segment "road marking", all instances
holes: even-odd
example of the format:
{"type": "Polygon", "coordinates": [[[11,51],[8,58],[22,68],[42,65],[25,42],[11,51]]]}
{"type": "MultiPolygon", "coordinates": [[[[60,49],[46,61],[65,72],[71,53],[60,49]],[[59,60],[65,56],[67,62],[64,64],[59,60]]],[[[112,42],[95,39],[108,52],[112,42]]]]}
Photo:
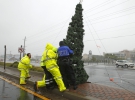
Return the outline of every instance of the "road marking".
{"type": "Polygon", "coordinates": [[[30,90],[24,87],[13,82],[7,79],[5,79],[5,78],[0,76],[1,79],[19,88],[25,91],[26,91],[31,94],[35,95],[35,96],[40,98],[44,100],[52,100],[50,99],[49,99],[39,94],[37,94],[37,93],[30,90]]]}

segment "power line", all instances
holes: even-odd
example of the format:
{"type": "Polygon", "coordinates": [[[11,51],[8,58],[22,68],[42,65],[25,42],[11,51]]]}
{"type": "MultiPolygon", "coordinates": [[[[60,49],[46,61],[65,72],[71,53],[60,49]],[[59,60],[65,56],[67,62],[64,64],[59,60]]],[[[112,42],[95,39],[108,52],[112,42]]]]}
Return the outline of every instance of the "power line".
{"type": "MultiPolygon", "coordinates": [[[[92,2],[89,6],[89,4],[86,6],[84,7],[90,7],[90,5],[95,5],[93,4],[98,2],[95,0],[93,1],[95,2],[92,2]]],[[[88,8],[88,10],[89,10],[89,9],[88,8]]],[[[87,10],[86,9],[86,11],[87,11],[87,10]]]]}
{"type": "MultiPolygon", "coordinates": [[[[103,47],[104,47],[105,51],[107,52],[106,48],[104,46],[101,40],[99,37],[92,24],[91,25],[92,26],[96,34],[96,33],[103,47]]],[[[120,87],[132,93],[131,91],[128,90],[114,82],[113,82],[120,87]]],[[[107,72],[108,76],[110,80],[110,76],[106,67],[105,68],[107,72]]],[[[122,81],[120,74],[118,73],[118,71],[116,70],[117,73],[122,81]]],[[[125,81],[126,83],[127,81],[125,81]]],[[[130,83],[129,81],[128,83],[130,83]]],[[[90,20],[89,20],[90,21],[90,20]]],[[[91,22],[90,23],[91,23],[91,22]]],[[[135,86],[135,85],[134,85],[135,86]]]]}
{"type": "Polygon", "coordinates": [[[134,14],[135,12],[134,12],[120,16],[108,19],[101,21],[93,23],[91,24],[95,24],[99,23],[110,20],[115,19],[120,17],[124,17],[128,15],[134,14]]]}
{"type": "MultiPolygon", "coordinates": [[[[33,44],[36,45],[34,43],[42,42],[43,40],[48,39],[50,40],[51,39],[56,35],[51,35],[51,36],[43,38],[42,40],[35,41],[29,44],[26,45],[30,45],[33,44]],[[50,37],[52,38],[49,38],[50,37]]],[[[120,37],[119,35],[118,37],[114,37],[106,38],[101,39],[101,40],[113,38],[117,38],[120,37]]],[[[125,29],[121,29],[119,30],[124,30],[128,28],[123,28],[125,29]]],[[[94,41],[92,40],[86,40],[89,41],[94,41]]],[[[112,31],[116,31],[118,30],[114,30],[112,31]]],[[[133,26],[132,28],[134,28],[133,26]]],[[[96,40],[98,40],[97,38],[96,40]]],[[[110,31],[109,30],[109,32],[110,32],[110,31]]],[[[92,33],[93,33],[93,32],[92,31],[92,33]]],[[[105,33],[105,32],[104,31],[104,33],[105,33]]],[[[106,33],[107,33],[107,32],[106,31],[106,33]]]]}
{"type": "Polygon", "coordinates": [[[56,35],[52,34],[51,36],[46,37],[42,39],[40,39],[29,44],[27,45],[30,45],[34,43],[40,42],[46,39],[51,39],[56,35]]]}
{"type": "MultiPolygon", "coordinates": [[[[111,81],[112,82],[123,89],[129,92],[130,93],[135,94],[124,87],[120,85],[115,82],[111,81]]],[[[110,76],[106,67],[105,68],[106,69],[109,79],[110,77],[110,76]]],[[[135,86],[135,85],[127,81],[123,80],[124,81],[129,83],[134,86],[135,86]]],[[[118,72],[117,72],[121,80],[122,80],[118,72]]],[[[100,83],[98,82],[92,82],[95,83],[100,83]]]]}
{"type": "Polygon", "coordinates": [[[135,85],[128,81],[123,80],[118,72],[118,71],[115,67],[115,69],[119,76],[121,80],[131,84],[131,85],[135,86],[135,85]]]}
{"type": "Polygon", "coordinates": [[[53,27],[58,26],[60,25],[58,24],[62,24],[66,22],[67,20],[67,19],[55,25],[50,27],[45,30],[44,30],[41,32],[39,32],[35,34],[28,37],[28,39],[36,35],[40,35],[38,34],[41,33],[50,29],[52,30],[53,27]]]}
{"type": "MultiPolygon", "coordinates": [[[[60,23],[60,25],[67,22],[68,21],[70,17],[67,18],[67,19],[55,25],[48,28],[47,30],[51,29],[51,31],[54,26],[59,26],[60,23]]],[[[28,37],[28,39],[36,35],[39,35],[39,33],[38,33],[37,33],[33,35],[28,37]]],[[[45,30],[41,32],[40,33],[45,32],[47,31],[45,30]]],[[[71,12],[71,14],[72,14],[72,13],[71,12]]]]}
{"type": "MultiPolygon", "coordinates": [[[[135,22],[132,22],[132,23],[127,23],[127,24],[117,25],[118,26],[110,27],[110,28],[102,29],[102,30],[97,30],[97,31],[103,31],[108,29],[115,28],[115,27],[125,26],[125,25],[134,24],[135,22]]],[[[121,37],[134,36],[135,34],[131,34],[132,35],[116,36],[116,37],[102,38],[101,40],[105,40],[105,39],[121,38],[121,37]]],[[[83,42],[94,41],[94,40],[87,40],[83,42]]],[[[35,42],[33,42],[27,45],[29,45],[35,43],[35,42]]],[[[95,39],[95,40],[99,40],[99,39],[95,39]]],[[[50,38],[46,37],[47,38],[50,39],[50,38]]],[[[10,48],[11,46],[7,48],[10,48]]],[[[15,49],[17,49],[16,47],[15,49]]],[[[134,27],[133,27],[134,28],[134,27]]],[[[43,40],[44,40],[44,39],[43,40]]],[[[37,42],[37,41],[36,42],[37,42]]],[[[35,44],[34,45],[35,45],[35,44]]],[[[13,46],[12,46],[13,47],[13,46]]]]}
{"type": "MultiPolygon", "coordinates": [[[[89,19],[93,21],[96,20],[101,20],[99,19],[103,18],[113,15],[125,12],[131,10],[135,9],[135,6],[134,6],[124,9],[111,13],[101,16],[91,19],[89,19]]],[[[90,17],[89,15],[88,17],[90,17]]]]}
{"type": "MultiPolygon", "coordinates": [[[[29,47],[32,45],[36,45],[34,43],[42,42],[43,43],[42,41],[46,40],[50,39],[48,40],[54,39],[52,38],[56,36],[52,34],[52,35],[39,40],[35,41],[31,43],[27,44],[27,46],[30,45],[29,47]],[[49,39],[49,37],[50,37],[50,38],[49,39]]],[[[15,47],[14,49],[16,49],[15,47]]],[[[56,33],[56,35],[57,35],[57,34],[56,33]]],[[[35,49],[34,48],[34,50],[35,50],[35,49]]]]}
{"type": "MultiPolygon", "coordinates": [[[[37,33],[28,37],[27,39],[31,38],[36,35],[40,35],[38,34],[41,33],[45,31],[44,29],[44,31],[37,33]]],[[[62,23],[65,22],[64,20],[63,22],[61,22],[47,29],[48,31],[48,29],[52,29],[52,27],[57,26],[62,23]]]]}
{"type": "MultiPolygon", "coordinates": [[[[67,22],[70,18],[69,17],[66,21],[66,22],[62,27],[59,33],[61,32],[63,28],[67,22]]],[[[58,36],[59,34],[58,35],[56,34],[57,35],[55,39],[54,38],[54,42],[55,40],[58,36]]],[[[40,41],[39,39],[38,41],[40,41]]],[[[35,43],[34,41],[33,43],[35,43]]],[[[54,35],[53,34],[53,36],[54,36],[54,35]]],[[[52,38],[52,37],[51,36],[51,38],[52,38]]],[[[32,44],[32,43],[31,42],[31,44],[32,44]]]]}
{"type": "MultiPolygon", "coordinates": [[[[31,44],[35,43],[34,41],[33,43],[29,43],[31,44]]],[[[48,38],[47,36],[46,38],[48,38]]],[[[53,36],[54,36],[54,35],[53,34],[53,36]]],[[[51,36],[51,38],[52,38],[52,37],[51,36]]],[[[45,38],[44,37],[44,39],[45,39],[45,38]]],[[[50,39],[50,38],[49,37],[49,39],[50,39]]],[[[40,39],[40,41],[41,41],[41,40],[40,39]]],[[[37,42],[37,41],[36,40],[36,42],[37,42]]]]}
{"type": "Polygon", "coordinates": [[[115,26],[103,29],[99,30],[96,31],[99,31],[105,30],[117,27],[123,26],[131,24],[135,24],[135,22],[130,22],[132,23],[128,23],[115,26]]]}
{"type": "Polygon", "coordinates": [[[56,39],[60,34],[62,30],[65,26],[65,24],[64,24],[60,31],[59,31],[57,35],[52,43],[54,43],[56,39]]]}
{"type": "MultiPolygon", "coordinates": [[[[12,48],[16,46],[14,43],[13,45],[11,45],[7,48],[12,48]]],[[[19,47],[15,48],[15,49],[19,49],[17,48],[19,47]]],[[[22,40],[24,40],[23,38],[22,40]]],[[[24,42],[23,41],[23,43],[24,43],[24,42]]]]}
{"type": "MultiPolygon", "coordinates": [[[[89,25],[88,27],[90,32],[93,38],[97,48],[100,55],[101,55],[101,53],[98,47],[97,46],[96,40],[95,39],[92,33],[92,30],[91,32],[89,25]]],[[[86,20],[85,20],[87,24],[88,24],[86,20]]]]}
{"type": "MultiPolygon", "coordinates": [[[[56,39],[58,36],[58,34],[59,36],[62,30],[63,29],[70,18],[69,19],[68,18],[66,22],[62,27],[60,31],[59,31],[56,37],[52,43],[54,43],[56,39]]],[[[72,14],[73,14],[73,13],[72,12],[72,14]]]]}
{"type": "MultiPolygon", "coordinates": [[[[58,34],[54,33],[53,34],[47,37],[40,39],[29,44],[27,45],[30,45],[34,43],[41,42],[45,40],[49,40],[48,39],[50,40],[54,38],[56,34],[57,35],[58,34]]],[[[64,31],[64,33],[65,33],[65,32],[64,31]]],[[[57,36],[56,35],[56,37],[57,37],[57,36]]]]}
{"type": "Polygon", "coordinates": [[[107,52],[107,51],[103,44],[96,31],[94,27],[88,18],[87,16],[87,18],[91,25],[94,30],[94,31],[99,39],[105,51],[107,52]]]}
{"type": "MultiPolygon", "coordinates": [[[[120,38],[130,36],[134,36],[135,34],[130,34],[132,35],[127,35],[114,37],[104,38],[100,39],[101,41],[102,40],[115,38],[120,38]]],[[[44,49],[45,47],[45,45],[43,49],[43,45],[40,49],[39,47],[36,49],[33,50],[37,50],[39,51],[35,51],[33,52],[38,52],[44,49]]],[[[83,42],[94,41],[94,40],[93,40],[87,40],[83,42]]],[[[94,39],[97,40],[99,40],[99,39],[94,39]]]]}
{"type": "MultiPolygon", "coordinates": [[[[87,18],[89,21],[91,25],[94,30],[94,31],[99,39],[102,45],[106,52],[107,52],[107,51],[101,40],[98,35],[94,27],[88,18],[87,18]]],[[[108,75],[109,80],[110,78],[110,76],[108,71],[106,67],[105,68],[108,75]]],[[[95,39],[94,40],[95,42],[95,39]]]]}
{"type": "MultiPolygon", "coordinates": [[[[135,34],[133,34],[129,35],[119,36],[106,38],[101,38],[100,40],[111,39],[114,38],[120,38],[130,36],[134,36],[135,34]]],[[[94,40],[93,40],[87,40],[83,42],[94,41],[94,40]]],[[[100,39],[94,39],[97,40],[98,40],[100,39]]],[[[39,48],[38,49],[39,51],[39,48]]],[[[35,50],[35,49],[34,48],[34,50],[35,50]]]]}
{"type": "MultiPolygon", "coordinates": [[[[134,36],[135,34],[130,34],[132,35],[127,35],[114,37],[104,38],[103,38],[99,40],[111,39],[116,38],[120,38],[130,36],[134,36]]],[[[87,40],[85,41],[83,42],[91,41],[95,41],[93,40],[87,40]]],[[[94,40],[98,40],[100,39],[96,39],[94,40]]]]}
{"type": "Polygon", "coordinates": [[[97,6],[99,8],[103,6],[108,4],[109,3],[114,2],[116,0],[111,0],[113,1],[110,0],[108,0],[92,8],[85,11],[83,12],[85,13],[89,11],[94,9],[95,8],[96,10],[97,6]],[[112,1],[110,2],[108,1],[112,1]],[[105,3],[105,4],[104,5],[104,3],[105,3]]]}
{"type": "MultiPolygon", "coordinates": [[[[94,31],[99,39],[102,45],[106,52],[107,52],[107,51],[101,40],[98,35],[95,29],[94,28],[94,27],[88,18],[87,18],[89,21],[91,25],[94,30],[94,31]]],[[[109,80],[110,78],[110,76],[106,67],[105,68],[108,75],[109,80]]],[[[94,41],[96,41],[95,38],[94,41]]],[[[96,43],[96,45],[97,45],[97,44],[96,43]]]]}
{"type": "MultiPolygon", "coordinates": [[[[29,45],[35,43],[35,42],[38,42],[38,41],[35,41],[35,42],[28,44],[29,45]]],[[[54,35],[48,36],[52,38],[52,36],[54,36],[54,35]]],[[[45,39],[49,37],[43,38],[45,39]]],[[[39,40],[39,41],[42,41],[42,40],[39,40]]],[[[135,12],[134,12],[135,13],[135,12]]],[[[120,17],[120,16],[119,17],[120,17]]],[[[50,38],[49,39],[50,39],[50,38]]]]}
{"type": "MultiPolygon", "coordinates": [[[[61,27],[59,28],[53,28],[49,30],[45,31],[43,31],[40,33],[45,32],[43,34],[39,34],[41,33],[31,36],[33,37],[29,37],[29,40],[31,40],[31,38],[37,38],[38,35],[38,37],[44,35],[48,35],[48,34],[48,33],[61,29],[61,27]],[[46,32],[47,34],[45,34],[46,32]]],[[[53,34],[54,34],[54,33],[53,32],[53,34]]],[[[49,35],[50,35],[51,34],[49,34],[49,35]]]]}
{"type": "MultiPolygon", "coordinates": [[[[124,28],[116,30],[115,30],[104,32],[103,33],[105,33],[117,31],[125,30],[135,28],[135,27],[131,27],[129,28],[124,28]]],[[[103,32],[99,32],[101,33],[103,32]]]]}
{"type": "Polygon", "coordinates": [[[113,83],[122,88],[130,93],[134,94],[134,92],[132,92],[125,88],[115,82],[113,82],[113,83]]]}
{"type": "Polygon", "coordinates": [[[116,5],[110,7],[101,11],[91,15],[92,16],[96,14],[98,14],[102,12],[110,9],[114,7],[122,4],[130,0],[126,0],[126,1],[120,3],[116,5]]]}

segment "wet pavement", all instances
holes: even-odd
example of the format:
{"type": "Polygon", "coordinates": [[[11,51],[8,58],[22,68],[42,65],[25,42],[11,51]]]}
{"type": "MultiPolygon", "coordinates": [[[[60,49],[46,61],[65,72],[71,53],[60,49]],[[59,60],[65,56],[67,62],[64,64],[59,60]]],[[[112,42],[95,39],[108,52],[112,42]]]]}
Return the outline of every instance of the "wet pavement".
{"type": "MultiPolygon", "coordinates": [[[[120,68],[116,69],[115,66],[105,65],[102,64],[98,65],[87,65],[84,67],[86,70],[89,76],[88,83],[80,84],[78,86],[77,90],[73,90],[72,87],[69,90],[69,92],[60,93],[57,89],[55,89],[51,91],[46,90],[42,88],[42,89],[39,91],[43,93],[43,95],[49,98],[51,97],[52,100],[135,100],[134,83],[134,76],[135,70],[133,69],[124,69],[120,68]],[[110,81],[110,78],[114,78],[114,81],[110,81]],[[124,80],[125,80],[129,81],[125,83],[124,80]],[[41,91],[44,90],[43,92],[41,91]],[[119,79],[120,77],[120,81],[119,79]],[[132,82],[132,86],[131,84],[132,82]],[[124,89],[123,87],[124,85],[124,89]],[[92,83],[89,83],[90,82],[92,83]],[[63,97],[65,98],[62,98],[63,97]]],[[[12,79],[10,77],[9,79],[13,81],[15,79],[19,80],[18,79],[19,73],[18,70],[11,68],[6,68],[6,71],[2,70],[4,69],[0,67],[0,74],[2,75],[7,74],[7,76],[3,76],[8,78],[8,77],[13,76],[12,79]]],[[[31,77],[30,81],[33,81],[42,79],[42,74],[44,73],[40,73],[32,72],[31,70],[31,77]]],[[[26,85],[27,88],[29,88],[29,85],[26,85]]],[[[18,83],[17,81],[16,83],[18,83]]]]}
{"type": "Polygon", "coordinates": [[[0,80],[0,100],[43,100],[39,98],[34,96],[34,95],[31,94],[13,85],[1,79],[0,80]]]}
{"type": "Polygon", "coordinates": [[[92,82],[92,83],[104,85],[112,87],[119,88],[135,92],[135,70],[130,68],[118,68],[114,65],[112,66],[100,64],[101,65],[94,64],[96,65],[90,66],[92,65],[87,65],[86,64],[85,69],[89,76],[88,82],[92,82]],[[114,80],[113,82],[109,80],[111,79],[109,78],[113,78],[114,80]]]}
{"type": "MultiPolygon", "coordinates": [[[[4,77],[2,78],[9,80],[18,85],[19,85],[19,80],[20,72],[15,68],[6,67],[6,70],[3,69],[3,67],[0,67],[0,77],[4,77]]],[[[40,95],[44,97],[48,98],[52,100],[68,100],[67,98],[63,97],[63,94],[60,94],[60,96],[56,94],[51,90],[47,90],[44,86],[44,88],[39,88],[39,91],[36,92],[36,95],[40,95]]],[[[31,78],[27,80],[27,85],[20,85],[27,89],[34,92],[34,90],[33,85],[35,81],[42,80],[43,74],[42,72],[37,72],[35,73],[34,71],[30,71],[31,78]]],[[[30,100],[48,100],[46,99],[40,99],[33,95],[33,99],[27,99],[30,100]]],[[[12,99],[15,100],[26,100],[24,99],[12,99]]],[[[6,100],[13,100],[11,99],[3,99],[6,100]]],[[[0,99],[0,100],[4,100],[2,99],[0,99]]]]}

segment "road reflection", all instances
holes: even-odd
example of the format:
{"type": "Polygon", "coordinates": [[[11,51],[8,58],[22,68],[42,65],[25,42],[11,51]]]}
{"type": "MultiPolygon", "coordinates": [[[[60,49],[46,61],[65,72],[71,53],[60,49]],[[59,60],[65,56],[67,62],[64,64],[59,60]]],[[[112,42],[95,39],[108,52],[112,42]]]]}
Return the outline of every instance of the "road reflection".
{"type": "Polygon", "coordinates": [[[19,100],[31,100],[31,99],[26,91],[25,91],[21,89],[20,90],[20,96],[16,99],[19,100]]]}
{"type": "Polygon", "coordinates": [[[135,71],[134,69],[126,68],[116,68],[116,66],[112,65],[105,65],[101,64],[103,65],[88,65],[84,67],[86,71],[89,76],[88,80],[86,81],[93,83],[104,85],[118,88],[125,89],[130,91],[134,91],[135,93],[135,81],[134,77],[135,75],[134,71],[135,71]],[[113,82],[111,81],[110,80],[111,77],[114,81],[113,82]]]}
{"type": "Polygon", "coordinates": [[[5,81],[1,79],[0,80],[0,100],[43,100],[39,98],[21,89],[5,81]]]}

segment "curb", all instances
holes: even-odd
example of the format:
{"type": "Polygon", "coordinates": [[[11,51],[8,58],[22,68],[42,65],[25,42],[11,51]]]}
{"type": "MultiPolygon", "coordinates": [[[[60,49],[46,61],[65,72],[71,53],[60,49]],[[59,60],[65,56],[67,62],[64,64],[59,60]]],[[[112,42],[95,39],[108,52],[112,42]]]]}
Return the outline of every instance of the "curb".
{"type": "MultiPolygon", "coordinates": [[[[92,98],[89,98],[78,95],[74,93],[66,92],[61,92],[57,89],[53,89],[55,90],[52,90],[52,94],[53,93],[60,96],[64,97],[70,100],[98,100],[95,98],[96,99],[92,98]]],[[[0,75],[7,75],[5,76],[9,77],[19,80],[20,78],[14,75],[13,75],[0,71],[0,75]]],[[[34,82],[30,80],[27,80],[27,84],[30,85],[34,85],[34,82]]],[[[35,73],[37,73],[36,71],[35,73]]]]}

